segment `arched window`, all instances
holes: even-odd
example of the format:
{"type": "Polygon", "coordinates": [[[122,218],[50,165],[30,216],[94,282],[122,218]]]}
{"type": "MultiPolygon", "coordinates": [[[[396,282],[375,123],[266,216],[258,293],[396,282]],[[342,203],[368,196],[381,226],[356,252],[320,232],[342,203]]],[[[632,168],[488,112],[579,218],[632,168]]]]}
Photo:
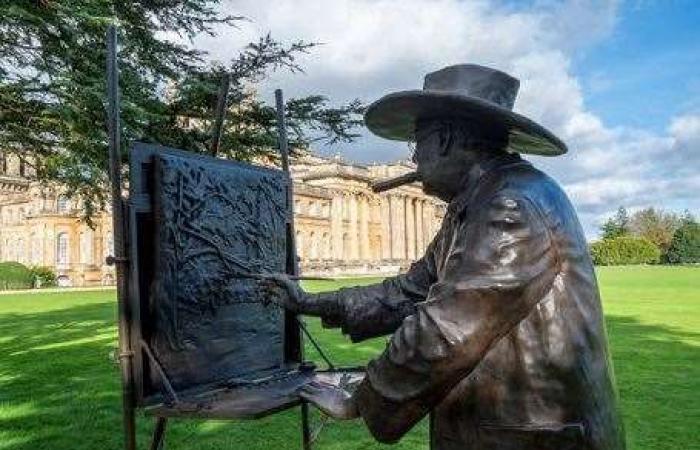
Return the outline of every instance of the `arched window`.
{"type": "Polygon", "coordinates": [[[56,243],[56,260],[57,264],[63,264],[61,265],[69,264],[69,249],[68,234],[64,232],[57,234],[56,243]]]}
{"type": "Polygon", "coordinates": [[[69,199],[65,196],[59,196],[57,202],[57,212],[60,213],[64,213],[68,212],[70,206],[69,199]]]}
{"type": "Polygon", "coordinates": [[[93,264],[93,233],[91,229],[88,229],[80,233],[80,264],[93,264]]]}

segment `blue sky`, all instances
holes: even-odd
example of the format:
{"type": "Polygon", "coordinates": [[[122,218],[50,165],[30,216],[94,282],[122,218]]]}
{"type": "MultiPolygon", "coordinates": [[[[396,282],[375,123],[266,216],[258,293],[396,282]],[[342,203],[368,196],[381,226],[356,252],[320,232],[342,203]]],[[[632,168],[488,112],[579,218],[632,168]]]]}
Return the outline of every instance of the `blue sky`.
{"type": "Polygon", "coordinates": [[[634,126],[658,132],[663,131],[674,116],[700,111],[700,3],[696,0],[668,0],[627,2],[621,4],[614,28],[608,37],[584,51],[574,59],[573,71],[580,76],[588,107],[611,126],[634,126]]]}
{"type": "MultiPolygon", "coordinates": [[[[424,74],[452,64],[475,63],[501,69],[522,81],[514,109],[547,127],[567,143],[570,153],[559,158],[529,158],[558,181],[571,198],[589,238],[596,238],[600,224],[621,205],[633,211],[649,206],[700,213],[700,102],[700,0],[360,0],[223,0],[222,7],[227,13],[243,15],[251,19],[236,30],[223,30],[218,36],[197,38],[195,45],[210,52],[211,59],[225,61],[247,43],[268,32],[285,43],[300,40],[325,43],[297,60],[305,68],[305,74],[274,73],[257,88],[261,97],[271,101],[274,88],[283,88],[287,97],[321,94],[338,103],[357,98],[368,103],[392,91],[421,88],[424,74]]],[[[408,157],[405,144],[379,139],[365,130],[356,143],[315,150],[324,154],[337,153],[359,163],[385,162],[408,157]]]]}

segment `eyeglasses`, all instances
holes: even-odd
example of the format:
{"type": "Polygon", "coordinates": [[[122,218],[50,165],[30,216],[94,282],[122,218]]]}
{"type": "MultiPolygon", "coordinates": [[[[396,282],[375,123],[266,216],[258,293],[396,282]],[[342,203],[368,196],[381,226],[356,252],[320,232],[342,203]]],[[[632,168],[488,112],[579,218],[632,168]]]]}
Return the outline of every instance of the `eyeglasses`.
{"type": "Polygon", "coordinates": [[[407,146],[409,150],[409,158],[413,163],[417,163],[416,158],[416,154],[418,143],[419,141],[423,141],[429,137],[434,133],[442,130],[442,127],[436,126],[426,130],[421,130],[419,133],[417,129],[414,135],[414,139],[407,142],[407,146]]]}

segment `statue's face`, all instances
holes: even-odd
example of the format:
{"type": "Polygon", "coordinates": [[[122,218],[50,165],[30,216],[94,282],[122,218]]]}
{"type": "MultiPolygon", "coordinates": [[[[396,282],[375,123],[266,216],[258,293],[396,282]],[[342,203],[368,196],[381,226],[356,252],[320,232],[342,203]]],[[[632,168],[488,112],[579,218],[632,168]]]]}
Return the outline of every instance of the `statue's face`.
{"type": "Polygon", "coordinates": [[[469,162],[470,152],[466,149],[461,148],[453,129],[450,125],[439,121],[426,121],[417,123],[415,135],[416,140],[413,160],[417,165],[417,170],[421,176],[424,193],[436,196],[445,201],[449,201],[459,191],[464,177],[470,166],[469,162]]]}

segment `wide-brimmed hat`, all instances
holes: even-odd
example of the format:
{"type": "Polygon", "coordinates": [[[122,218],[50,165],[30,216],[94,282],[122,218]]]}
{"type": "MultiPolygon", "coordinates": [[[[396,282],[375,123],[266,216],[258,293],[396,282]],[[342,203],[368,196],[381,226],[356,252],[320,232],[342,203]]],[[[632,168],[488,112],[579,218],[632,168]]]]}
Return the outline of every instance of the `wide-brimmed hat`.
{"type": "Polygon", "coordinates": [[[460,119],[470,122],[482,123],[489,127],[499,126],[507,130],[509,137],[508,150],[521,153],[554,156],[566,153],[568,149],[563,142],[547,129],[526,117],[512,111],[519,86],[519,80],[501,71],[473,64],[449,66],[425,76],[423,90],[407,90],[386,95],[369,106],[364,117],[366,125],[374,134],[391,140],[414,141],[415,127],[418,120],[437,118],[460,119]]]}

